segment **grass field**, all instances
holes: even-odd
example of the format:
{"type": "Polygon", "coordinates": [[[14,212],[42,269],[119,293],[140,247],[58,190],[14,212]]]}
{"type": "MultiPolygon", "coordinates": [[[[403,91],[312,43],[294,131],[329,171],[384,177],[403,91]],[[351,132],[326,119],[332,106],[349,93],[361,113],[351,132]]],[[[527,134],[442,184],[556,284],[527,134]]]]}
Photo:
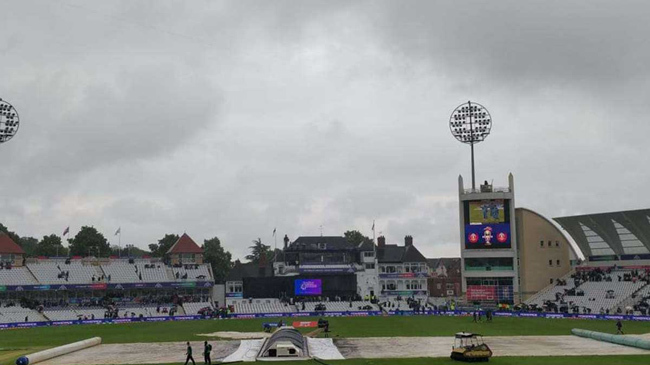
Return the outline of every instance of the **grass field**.
{"type": "MultiPolygon", "coordinates": [[[[648,364],[650,361],[650,356],[646,356],[629,355],[627,356],[598,356],[576,357],[567,356],[553,357],[508,357],[492,358],[488,363],[495,365],[633,365],[648,364]]],[[[447,358],[412,358],[408,359],[360,359],[337,361],[326,361],[325,363],[329,365],[458,365],[463,363],[457,362],[447,358]]],[[[315,361],[304,361],[298,362],[294,361],[280,362],[273,361],[272,365],[322,365],[315,361]]],[[[175,364],[159,364],[162,365],[183,365],[183,363],[175,364]]]]}
{"type": "MultiPolygon", "coordinates": [[[[237,320],[209,320],[100,325],[85,325],[4,330],[0,332],[0,365],[9,364],[21,354],[97,336],[102,337],[104,343],[164,342],[177,341],[199,341],[207,339],[197,334],[225,331],[257,332],[262,330],[262,323],[272,321],[268,319],[239,319],[237,320]]],[[[570,335],[571,328],[580,328],[611,333],[615,333],[615,321],[568,319],[520,318],[497,318],[491,323],[473,323],[471,317],[419,316],[392,316],[390,317],[362,317],[330,318],[331,337],[375,337],[450,336],[459,331],[475,332],[488,336],[557,335],[570,335]]],[[[587,364],[591,365],[606,364],[631,364],[650,363],[650,356],[626,356],[606,357],[546,358],[542,357],[527,359],[525,364],[587,364]]],[[[443,364],[452,363],[445,359],[369,360],[332,361],[337,365],[386,364],[443,364]]],[[[624,331],[629,334],[650,333],[650,322],[624,322],[624,331]]],[[[495,358],[493,364],[519,364],[515,358],[495,358]]],[[[285,323],[291,323],[294,319],[284,319],[285,323]]],[[[283,364],[274,361],[275,365],[283,364]]],[[[295,365],[300,363],[290,362],[295,365]]]]}

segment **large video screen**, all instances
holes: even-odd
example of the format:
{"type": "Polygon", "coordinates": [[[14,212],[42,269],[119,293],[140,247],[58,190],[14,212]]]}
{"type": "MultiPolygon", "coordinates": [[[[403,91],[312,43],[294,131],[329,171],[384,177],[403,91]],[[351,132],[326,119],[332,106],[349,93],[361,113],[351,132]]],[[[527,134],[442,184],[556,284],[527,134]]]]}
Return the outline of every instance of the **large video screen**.
{"type": "Polygon", "coordinates": [[[505,204],[503,199],[495,199],[489,200],[470,201],[468,206],[469,212],[469,224],[476,225],[482,224],[501,223],[507,222],[505,204]]]}
{"type": "Polygon", "coordinates": [[[297,279],[294,283],[294,291],[296,296],[315,295],[322,295],[322,283],[321,279],[297,279]]]}
{"type": "Polygon", "coordinates": [[[511,240],[510,223],[500,223],[496,224],[475,225],[467,224],[465,227],[465,249],[486,249],[511,248],[511,240]]]}

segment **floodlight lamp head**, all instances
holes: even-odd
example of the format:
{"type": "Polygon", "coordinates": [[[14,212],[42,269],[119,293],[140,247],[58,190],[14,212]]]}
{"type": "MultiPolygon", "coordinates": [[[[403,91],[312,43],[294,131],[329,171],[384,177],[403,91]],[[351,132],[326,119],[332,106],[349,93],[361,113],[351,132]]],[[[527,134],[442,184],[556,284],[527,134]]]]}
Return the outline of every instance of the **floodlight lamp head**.
{"type": "Polygon", "coordinates": [[[0,99],[0,144],[9,141],[17,133],[19,126],[19,116],[15,108],[10,104],[4,100],[0,99]]]}
{"type": "Polygon", "coordinates": [[[479,104],[474,102],[469,101],[460,105],[452,112],[449,122],[450,131],[455,138],[462,143],[473,144],[483,141],[489,135],[492,124],[491,116],[486,108],[479,104]]]}

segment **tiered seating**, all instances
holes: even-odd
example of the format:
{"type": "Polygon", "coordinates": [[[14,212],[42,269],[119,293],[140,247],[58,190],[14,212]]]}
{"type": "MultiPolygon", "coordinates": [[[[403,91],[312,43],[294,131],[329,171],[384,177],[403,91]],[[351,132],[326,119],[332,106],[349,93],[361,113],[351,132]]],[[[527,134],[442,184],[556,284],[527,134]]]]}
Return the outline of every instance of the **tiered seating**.
{"type": "Polygon", "coordinates": [[[32,285],[37,284],[36,280],[26,267],[14,267],[10,269],[0,269],[0,283],[3,285],[32,285]]]}
{"type": "Polygon", "coordinates": [[[103,319],[106,312],[105,308],[95,307],[76,307],[78,308],[54,309],[46,309],[43,313],[49,320],[53,321],[76,320],[80,318],[92,319],[94,314],[94,319],[103,319]]]}
{"type": "Polygon", "coordinates": [[[635,283],[622,281],[622,282],[615,281],[609,282],[604,281],[598,282],[593,282],[589,281],[580,285],[579,288],[584,291],[584,296],[565,296],[564,301],[568,302],[570,306],[577,305],[581,307],[586,307],[592,310],[592,313],[599,313],[600,308],[613,310],[617,309],[618,304],[627,298],[634,292],[642,287],[645,283],[640,281],[635,283]],[[606,298],[607,292],[613,290],[614,297],[610,299],[606,298]]]}
{"type": "Polygon", "coordinates": [[[262,299],[252,299],[251,303],[246,299],[231,301],[227,303],[234,305],[234,313],[291,313],[296,311],[294,306],[293,306],[280,302],[279,299],[264,298],[262,299]]]}
{"type": "Polygon", "coordinates": [[[67,264],[63,261],[51,260],[45,260],[34,264],[28,264],[27,266],[40,283],[45,284],[82,284],[91,283],[93,275],[97,280],[101,275],[101,274],[97,267],[92,265],[84,265],[80,260],[74,260],[67,264]],[[67,279],[64,277],[58,277],[61,272],[69,272],[67,279]]]}
{"type": "Polygon", "coordinates": [[[153,282],[167,282],[171,279],[168,277],[166,267],[161,263],[155,263],[151,264],[147,261],[135,261],[135,263],[131,264],[126,260],[114,260],[109,264],[101,266],[107,278],[110,274],[110,283],[153,282]],[[145,265],[151,266],[145,269],[145,265]]]}
{"type": "Polygon", "coordinates": [[[57,321],[74,320],[78,319],[77,314],[73,310],[67,309],[55,309],[51,310],[47,309],[43,313],[49,320],[53,321],[57,321]]]}
{"type": "Polygon", "coordinates": [[[13,306],[15,307],[4,307],[0,308],[0,323],[10,323],[25,322],[26,316],[28,322],[43,321],[47,321],[44,317],[36,311],[28,308],[23,308],[13,306]]]}
{"type": "Polygon", "coordinates": [[[572,273],[569,273],[559,280],[566,282],[566,285],[557,285],[549,286],[545,288],[530,298],[525,302],[528,304],[536,304],[539,306],[543,305],[546,300],[556,301],[556,293],[564,293],[565,290],[569,290],[575,288],[574,280],[570,277],[572,273]]]}
{"type": "Polygon", "coordinates": [[[183,280],[182,278],[187,272],[187,279],[184,280],[190,280],[195,281],[200,276],[204,276],[203,280],[212,280],[210,273],[206,264],[198,265],[198,268],[194,270],[193,265],[189,265],[190,268],[186,269],[185,267],[174,267],[173,270],[174,278],[178,272],[178,280],[183,280]]]}
{"type": "MultiPolygon", "coordinates": [[[[316,311],[316,307],[319,303],[325,305],[326,311],[329,312],[355,311],[362,310],[368,310],[361,308],[369,306],[373,308],[369,310],[380,310],[377,306],[373,304],[368,301],[352,301],[351,303],[348,301],[326,301],[324,302],[309,302],[305,303],[305,311],[312,312],[316,311]]],[[[300,302],[296,305],[303,311],[300,302]]]]}
{"type": "MultiPolygon", "coordinates": [[[[413,311],[413,309],[409,307],[408,303],[404,300],[389,300],[384,302],[383,306],[385,310],[390,311],[394,310],[405,311],[413,311]]],[[[425,303],[425,301],[422,302],[425,303]]]]}
{"type": "Polygon", "coordinates": [[[183,303],[183,308],[185,312],[185,314],[190,315],[197,315],[201,309],[208,307],[213,308],[212,304],[209,302],[194,302],[190,303],[183,303]]]}

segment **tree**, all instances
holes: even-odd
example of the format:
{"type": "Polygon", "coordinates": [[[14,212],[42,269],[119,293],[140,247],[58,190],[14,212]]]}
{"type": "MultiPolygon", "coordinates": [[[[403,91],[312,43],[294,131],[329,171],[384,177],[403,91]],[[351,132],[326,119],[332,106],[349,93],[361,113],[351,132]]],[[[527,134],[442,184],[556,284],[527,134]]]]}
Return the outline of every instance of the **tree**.
{"type": "Polygon", "coordinates": [[[232,257],[231,253],[225,250],[221,244],[220,240],[216,237],[204,240],[202,248],[204,251],[204,261],[211,265],[215,281],[216,282],[223,282],[233,266],[232,257]]]}
{"type": "Polygon", "coordinates": [[[146,255],[152,255],[149,251],[144,250],[131,244],[128,244],[123,247],[120,247],[116,245],[111,245],[111,255],[121,257],[142,257],[146,255]]]}
{"type": "Polygon", "coordinates": [[[251,249],[251,253],[244,258],[252,262],[258,263],[262,257],[269,258],[269,256],[273,254],[270,250],[270,246],[262,244],[261,238],[256,239],[258,240],[253,240],[253,246],[249,246],[249,249],[251,249]]]}
{"type": "Polygon", "coordinates": [[[36,251],[36,250],[39,240],[33,237],[20,237],[19,241],[15,242],[17,243],[22,247],[25,252],[27,256],[34,256],[36,251]]]}
{"type": "Polygon", "coordinates": [[[83,226],[73,239],[69,239],[70,245],[69,249],[71,255],[85,256],[88,255],[94,255],[98,257],[106,257],[110,255],[110,245],[104,236],[93,227],[83,226]]]}
{"type": "Polygon", "coordinates": [[[352,244],[353,245],[358,246],[362,243],[363,243],[367,242],[372,244],[373,240],[368,237],[365,236],[358,231],[356,230],[345,231],[344,235],[348,243],[352,244]]]}
{"type": "Polygon", "coordinates": [[[179,236],[175,234],[167,234],[157,242],[159,243],[149,244],[148,246],[150,250],[153,257],[164,257],[166,253],[171,247],[179,238],[179,236]]]}
{"type": "Polygon", "coordinates": [[[43,237],[36,247],[35,254],[37,256],[46,256],[50,257],[59,256],[68,256],[68,248],[63,247],[61,237],[55,234],[51,234],[51,235],[43,237]]]}

